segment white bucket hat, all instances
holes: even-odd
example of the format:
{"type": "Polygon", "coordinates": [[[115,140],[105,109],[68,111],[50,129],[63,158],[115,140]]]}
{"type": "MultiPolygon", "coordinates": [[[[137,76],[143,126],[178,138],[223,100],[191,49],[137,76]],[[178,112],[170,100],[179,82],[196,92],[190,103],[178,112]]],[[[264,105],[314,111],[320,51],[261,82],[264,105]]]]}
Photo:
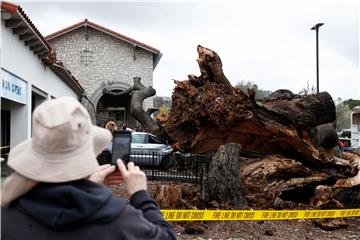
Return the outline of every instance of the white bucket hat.
{"type": "Polygon", "coordinates": [[[111,140],[111,134],[109,130],[92,125],[90,117],[87,111],[75,98],[69,97],[61,97],[61,98],[46,101],[36,108],[33,114],[33,123],[32,138],[21,143],[12,149],[9,154],[8,161],[8,165],[18,173],[27,178],[40,182],[58,183],[71,181],[86,178],[99,169],[99,165],[97,161],[96,157],[106,146],[111,140]]]}

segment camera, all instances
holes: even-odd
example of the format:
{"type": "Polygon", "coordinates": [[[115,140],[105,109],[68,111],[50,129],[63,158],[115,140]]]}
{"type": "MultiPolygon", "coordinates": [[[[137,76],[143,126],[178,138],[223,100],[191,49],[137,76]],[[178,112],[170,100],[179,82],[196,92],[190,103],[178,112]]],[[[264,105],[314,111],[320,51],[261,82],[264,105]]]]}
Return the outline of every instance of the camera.
{"type": "Polygon", "coordinates": [[[112,157],[112,164],[116,166],[117,165],[116,163],[117,159],[122,159],[125,165],[130,161],[131,138],[132,136],[130,131],[123,130],[121,131],[114,131],[113,136],[112,157]]]}

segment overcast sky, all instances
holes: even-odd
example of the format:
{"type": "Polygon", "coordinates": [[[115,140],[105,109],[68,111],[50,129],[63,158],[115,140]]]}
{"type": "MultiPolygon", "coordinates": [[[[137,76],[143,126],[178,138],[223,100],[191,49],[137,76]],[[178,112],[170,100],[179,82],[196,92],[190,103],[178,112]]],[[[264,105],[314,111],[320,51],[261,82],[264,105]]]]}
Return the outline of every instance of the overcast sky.
{"type": "Polygon", "coordinates": [[[196,60],[197,56],[196,48],[198,44],[210,48],[218,53],[222,60],[224,72],[233,85],[243,80],[253,82],[264,90],[289,89],[297,94],[309,81],[309,86],[316,86],[316,69],[315,32],[309,29],[318,22],[326,23],[320,28],[319,35],[320,69],[320,91],[327,91],[336,99],[360,98],[359,69],[359,3],[355,0],[281,0],[207,1],[199,1],[171,1],[111,2],[106,3],[86,2],[73,3],[69,2],[46,3],[17,1],[44,36],[87,18],[96,23],[159,49],[163,56],[154,72],[154,86],[159,96],[171,96],[174,84],[172,79],[181,80],[187,79],[188,74],[200,75],[196,60]]]}

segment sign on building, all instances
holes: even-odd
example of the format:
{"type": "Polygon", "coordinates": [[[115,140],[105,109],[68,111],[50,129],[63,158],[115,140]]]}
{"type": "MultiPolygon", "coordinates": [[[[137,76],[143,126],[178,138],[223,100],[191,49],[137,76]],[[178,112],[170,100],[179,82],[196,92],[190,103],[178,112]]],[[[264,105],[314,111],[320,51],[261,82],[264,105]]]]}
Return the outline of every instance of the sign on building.
{"type": "Polygon", "coordinates": [[[19,103],[26,104],[27,96],[26,97],[27,91],[27,83],[23,80],[3,69],[1,69],[1,85],[0,96],[7,99],[14,101],[19,103]]]}

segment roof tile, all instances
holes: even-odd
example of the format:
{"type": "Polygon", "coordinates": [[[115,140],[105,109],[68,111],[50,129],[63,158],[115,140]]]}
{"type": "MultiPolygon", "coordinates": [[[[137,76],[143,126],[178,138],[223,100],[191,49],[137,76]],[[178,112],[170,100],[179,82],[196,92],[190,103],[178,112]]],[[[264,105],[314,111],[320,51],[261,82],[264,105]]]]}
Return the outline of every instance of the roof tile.
{"type": "Polygon", "coordinates": [[[85,20],[60,30],[48,35],[45,37],[47,40],[51,40],[60,36],[66,33],[76,29],[85,25],[92,27],[96,29],[101,30],[110,35],[114,35],[114,36],[124,40],[140,46],[147,50],[152,52],[156,54],[160,54],[159,50],[146,44],[131,38],[119,33],[92,22],[87,19],[85,19],[85,20]]]}

